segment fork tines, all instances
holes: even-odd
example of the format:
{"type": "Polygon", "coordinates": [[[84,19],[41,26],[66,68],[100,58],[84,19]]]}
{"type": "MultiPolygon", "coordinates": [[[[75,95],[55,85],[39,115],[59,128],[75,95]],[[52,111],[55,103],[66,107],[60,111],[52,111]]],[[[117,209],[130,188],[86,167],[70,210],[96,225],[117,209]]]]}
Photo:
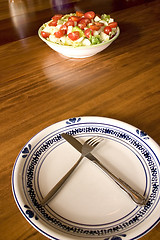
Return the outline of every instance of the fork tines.
{"type": "Polygon", "coordinates": [[[87,140],[86,142],[91,145],[94,146],[101,142],[102,141],[104,140],[100,137],[98,136],[94,136],[96,137],[93,137],[87,140]]]}

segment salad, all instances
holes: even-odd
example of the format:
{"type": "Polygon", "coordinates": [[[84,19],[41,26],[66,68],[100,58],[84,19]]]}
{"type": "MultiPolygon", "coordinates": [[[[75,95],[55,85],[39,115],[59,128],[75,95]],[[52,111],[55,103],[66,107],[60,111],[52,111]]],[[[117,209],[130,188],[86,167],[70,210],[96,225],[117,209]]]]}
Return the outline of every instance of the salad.
{"type": "Polygon", "coordinates": [[[91,11],[85,13],[78,11],[76,13],[72,13],[64,15],[60,14],[54,15],[50,21],[44,24],[43,23],[41,34],[42,37],[54,43],[70,46],[76,47],[83,46],[95,45],[101,43],[109,41],[117,32],[118,25],[110,15],[104,14],[100,16],[91,11]]]}

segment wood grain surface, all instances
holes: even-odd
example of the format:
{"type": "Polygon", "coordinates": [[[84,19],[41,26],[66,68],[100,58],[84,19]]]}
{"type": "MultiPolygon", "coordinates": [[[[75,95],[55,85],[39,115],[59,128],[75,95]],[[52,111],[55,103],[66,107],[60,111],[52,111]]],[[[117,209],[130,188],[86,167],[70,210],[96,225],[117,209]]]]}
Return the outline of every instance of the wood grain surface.
{"type": "MultiPolygon", "coordinates": [[[[102,116],[117,119],[131,124],[144,131],[160,145],[160,25],[160,1],[116,1],[112,0],[86,1],[77,0],[69,1],[63,1],[61,6],[55,5],[55,1],[29,0],[18,0],[10,1],[0,0],[0,99],[0,211],[0,239],[11,240],[47,240],[47,238],[39,233],[27,222],[18,209],[13,198],[11,187],[11,178],[12,170],[16,157],[27,141],[44,128],[59,121],[73,117],[82,116],[102,116]],[[51,18],[54,13],[67,13],[77,9],[85,11],[93,10],[99,13],[105,12],[109,14],[118,22],[121,32],[117,40],[104,51],[92,57],[83,59],[73,59],[64,57],[55,52],[39,39],[37,32],[40,26],[51,18]]],[[[160,240],[160,223],[140,239],[142,240],[160,240]]]]}

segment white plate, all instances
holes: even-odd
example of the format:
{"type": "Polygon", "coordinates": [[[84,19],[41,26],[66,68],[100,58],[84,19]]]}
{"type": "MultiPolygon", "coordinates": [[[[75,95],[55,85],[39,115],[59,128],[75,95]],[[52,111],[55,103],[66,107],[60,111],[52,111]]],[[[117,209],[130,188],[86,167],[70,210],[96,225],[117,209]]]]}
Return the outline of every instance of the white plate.
{"type": "Polygon", "coordinates": [[[160,206],[159,197],[160,188],[159,169],[160,148],[149,136],[140,130],[130,125],[117,120],[99,117],[81,117],[74,118],[57,123],[41,131],[26,144],[20,153],[14,165],[12,177],[12,187],[15,200],[21,212],[33,227],[46,236],[51,239],[69,240],[88,239],[119,240],[137,239],[141,237],[154,227],[159,221],[160,206]],[[89,160],[85,157],[80,165],[70,177],[62,188],[55,196],[48,205],[42,207],[39,202],[73,165],[81,154],[62,138],[60,134],[64,132],[73,135],[82,143],[87,139],[93,136],[99,136],[105,139],[93,150],[93,154],[107,167],[116,175],[123,179],[136,190],[147,197],[149,202],[144,206],[137,206],[131,199],[120,187],[89,160]]]}

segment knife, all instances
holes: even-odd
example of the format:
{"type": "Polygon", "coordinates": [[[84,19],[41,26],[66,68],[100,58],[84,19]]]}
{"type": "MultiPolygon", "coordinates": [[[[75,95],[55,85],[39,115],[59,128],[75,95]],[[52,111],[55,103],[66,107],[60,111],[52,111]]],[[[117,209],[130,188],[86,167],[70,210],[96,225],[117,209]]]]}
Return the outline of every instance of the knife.
{"type": "MultiPolygon", "coordinates": [[[[114,181],[115,182],[129,195],[134,202],[140,205],[144,205],[147,203],[147,199],[142,195],[140,194],[125,182],[120,178],[119,178],[116,176],[105,167],[92,153],[89,153],[89,154],[85,156],[90,160],[97,166],[101,169],[103,170],[103,172],[110,176],[114,181]]],[[[61,136],[77,150],[81,153],[82,149],[82,144],[75,138],[71,135],[64,133],[62,133],[61,136]]]]}

